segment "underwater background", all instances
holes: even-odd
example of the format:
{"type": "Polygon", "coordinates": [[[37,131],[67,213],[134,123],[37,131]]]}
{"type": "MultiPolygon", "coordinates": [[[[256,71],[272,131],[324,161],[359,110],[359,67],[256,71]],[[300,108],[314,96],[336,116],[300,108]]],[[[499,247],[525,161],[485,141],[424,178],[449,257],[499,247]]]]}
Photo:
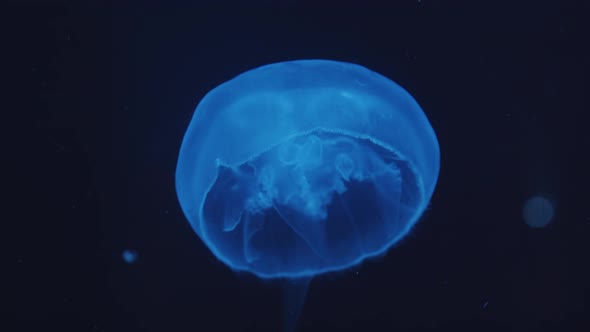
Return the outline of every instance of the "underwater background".
{"type": "Polygon", "coordinates": [[[174,180],[181,142],[199,101],[212,89],[246,71],[271,63],[303,59],[326,59],[360,64],[398,83],[416,99],[430,123],[440,144],[440,171],[434,194],[421,218],[403,239],[383,254],[344,270],[317,275],[310,281],[295,331],[590,331],[590,142],[587,88],[588,59],[585,9],[589,10],[587,2],[569,0],[499,2],[422,0],[418,1],[172,1],[164,5],[96,2],[10,2],[5,9],[3,52],[8,56],[5,78],[10,82],[4,102],[6,189],[9,197],[5,210],[3,240],[5,245],[0,300],[0,331],[283,331],[285,285],[233,270],[217,259],[191,228],[179,204],[174,180]]]}

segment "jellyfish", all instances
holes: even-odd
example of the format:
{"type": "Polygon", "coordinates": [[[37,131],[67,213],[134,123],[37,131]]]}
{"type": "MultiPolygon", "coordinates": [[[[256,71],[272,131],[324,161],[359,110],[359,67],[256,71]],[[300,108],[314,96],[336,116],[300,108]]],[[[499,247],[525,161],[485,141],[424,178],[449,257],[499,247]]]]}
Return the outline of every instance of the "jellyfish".
{"type": "Polygon", "coordinates": [[[430,201],[439,173],[439,148],[436,136],[426,116],[412,96],[393,81],[360,65],[330,60],[296,60],[265,65],[243,73],[211,90],[198,104],[181,144],[176,173],[176,191],[182,210],[194,230],[214,255],[233,270],[249,272],[261,278],[307,279],[318,274],[350,268],[369,258],[381,255],[406,235],[419,219],[430,201]]]}

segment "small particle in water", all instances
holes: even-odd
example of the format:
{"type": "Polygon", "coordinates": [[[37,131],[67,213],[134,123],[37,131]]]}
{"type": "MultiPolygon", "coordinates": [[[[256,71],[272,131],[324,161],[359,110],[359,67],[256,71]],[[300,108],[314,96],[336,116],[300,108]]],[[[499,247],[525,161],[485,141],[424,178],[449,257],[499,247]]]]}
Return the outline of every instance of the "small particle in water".
{"type": "Polygon", "coordinates": [[[553,202],[546,198],[541,196],[533,196],[526,201],[523,210],[523,216],[526,222],[530,227],[535,228],[541,228],[546,226],[553,220],[555,212],[555,208],[553,202]]]}
{"type": "Polygon", "coordinates": [[[483,305],[482,309],[485,309],[488,305],[488,301],[486,301],[483,305]]]}
{"type": "Polygon", "coordinates": [[[134,263],[137,259],[138,253],[132,250],[127,249],[123,251],[122,256],[123,260],[127,263],[130,264],[134,263]]]}

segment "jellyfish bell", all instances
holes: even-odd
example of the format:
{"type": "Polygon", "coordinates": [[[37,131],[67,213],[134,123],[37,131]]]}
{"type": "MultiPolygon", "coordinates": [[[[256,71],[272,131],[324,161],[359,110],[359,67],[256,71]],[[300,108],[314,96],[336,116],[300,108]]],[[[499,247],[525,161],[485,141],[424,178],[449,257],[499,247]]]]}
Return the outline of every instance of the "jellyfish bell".
{"type": "Polygon", "coordinates": [[[248,71],[213,89],[199,103],[184,137],[180,151],[176,175],[177,194],[184,213],[195,231],[217,258],[235,270],[250,272],[262,278],[306,278],[324,272],[342,270],[382,253],[402,238],[419,219],[432,195],[439,173],[439,146],[433,129],[415,100],[402,88],[387,78],[359,65],[327,60],[299,60],[271,64],[248,71]]]}

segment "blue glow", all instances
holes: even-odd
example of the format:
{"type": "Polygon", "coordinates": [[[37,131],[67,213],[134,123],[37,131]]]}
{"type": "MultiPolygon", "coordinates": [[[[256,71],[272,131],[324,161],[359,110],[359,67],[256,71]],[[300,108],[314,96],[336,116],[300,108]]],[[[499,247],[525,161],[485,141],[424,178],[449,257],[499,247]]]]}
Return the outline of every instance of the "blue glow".
{"type": "Polygon", "coordinates": [[[138,256],[137,252],[128,249],[123,251],[122,256],[123,259],[126,263],[131,264],[135,262],[137,260],[138,256]]]}
{"type": "Polygon", "coordinates": [[[540,196],[533,196],[527,200],[524,206],[523,211],[523,216],[526,222],[530,227],[535,228],[541,228],[547,226],[552,220],[554,216],[554,207],[551,201],[544,197],[540,196]]]}
{"type": "Polygon", "coordinates": [[[246,72],[210,91],[199,103],[183,139],[176,172],[176,190],[183,212],[196,232],[217,258],[235,270],[248,271],[264,278],[313,276],[320,273],[348,268],[367,258],[381,254],[407,234],[424,211],[433,193],[439,173],[439,146],[431,125],[416,101],[401,87],[385,77],[359,65],[325,60],[298,60],[267,65],[246,72]]]}

